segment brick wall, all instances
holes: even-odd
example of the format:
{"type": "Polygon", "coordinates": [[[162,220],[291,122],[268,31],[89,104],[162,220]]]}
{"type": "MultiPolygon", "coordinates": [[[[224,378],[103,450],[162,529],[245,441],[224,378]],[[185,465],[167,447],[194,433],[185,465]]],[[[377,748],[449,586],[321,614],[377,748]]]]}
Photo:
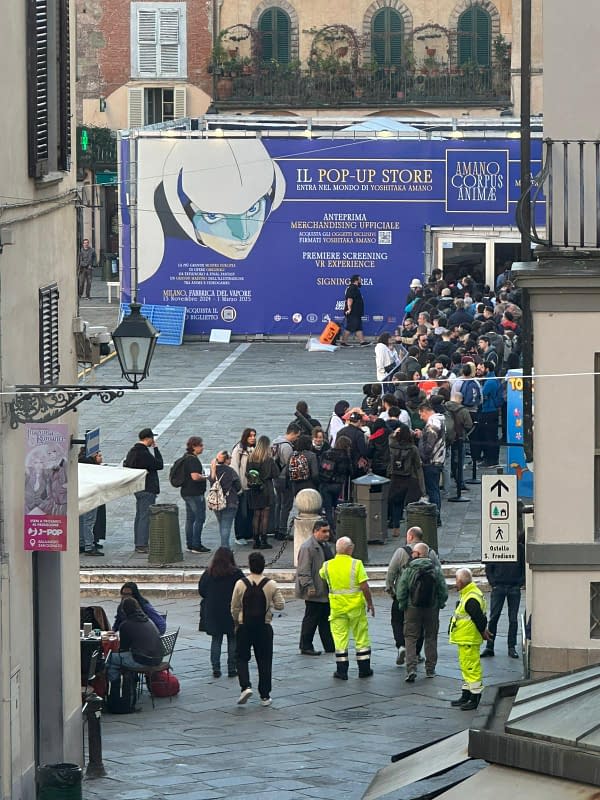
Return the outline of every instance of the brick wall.
{"type": "MultiPolygon", "coordinates": [[[[130,35],[130,14],[131,0],[77,0],[77,52],[78,70],[77,97],[77,122],[82,120],[82,100],[109,95],[129,81],[131,74],[130,35]]],[[[188,83],[210,92],[211,82],[207,70],[212,47],[210,30],[209,3],[204,0],[187,0],[187,35],[188,83]]],[[[174,0],[160,0],[166,4],[174,0]]]]}

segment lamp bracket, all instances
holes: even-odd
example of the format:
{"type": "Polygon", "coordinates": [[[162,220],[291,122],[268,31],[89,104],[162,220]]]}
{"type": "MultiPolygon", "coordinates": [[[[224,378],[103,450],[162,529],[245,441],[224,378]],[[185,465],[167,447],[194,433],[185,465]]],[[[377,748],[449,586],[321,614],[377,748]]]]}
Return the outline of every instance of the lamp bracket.
{"type": "Polygon", "coordinates": [[[77,385],[16,385],[14,399],[4,404],[9,414],[10,427],[15,430],[21,424],[34,422],[43,423],[50,422],[60,417],[68,411],[73,411],[83,402],[97,396],[103,404],[107,404],[118,398],[122,397],[127,389],[115,386],[100,386],[90,389],[77,385]]]}

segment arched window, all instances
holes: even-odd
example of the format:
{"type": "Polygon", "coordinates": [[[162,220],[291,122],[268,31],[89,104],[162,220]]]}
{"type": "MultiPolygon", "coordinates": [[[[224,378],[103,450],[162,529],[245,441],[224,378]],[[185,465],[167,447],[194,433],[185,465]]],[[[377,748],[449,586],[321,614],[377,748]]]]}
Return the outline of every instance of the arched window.
{"type": "Polygon", "coordinates": [[[491,67],[491,18],[489,12],[478,6],[471,6],[460,15],[457,26],[458,38],[458,61],[460,65],[470,63],[485,67],[491,67]]]}
{"type": "Polygon", "coordinates": [[[373,61],[379,65],[384,66],[400,65],[402,57],[403,25],[402,16],[394,9],[386,7],[379,11],[373,16],[371,26],[371,53],[373,61]]]}
{"type": "Polygon", "coordinates": [[[290,59],[291,40],[290,33],[290,19],[286,12],[276,7],[272,7],[263,12],[260,17],[258,26],[261,37],[261,61],[266,62],[289,63],[290,59]]]}

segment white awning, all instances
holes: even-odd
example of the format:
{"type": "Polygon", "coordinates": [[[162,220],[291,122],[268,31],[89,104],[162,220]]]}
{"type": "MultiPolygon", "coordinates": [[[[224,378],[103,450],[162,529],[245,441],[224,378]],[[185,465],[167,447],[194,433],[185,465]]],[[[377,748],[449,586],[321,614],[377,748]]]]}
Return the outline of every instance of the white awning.
{"type": "Polygon", "coordinates": [[[118,498],[144,489],[146,470],[78,463],[79,501],[79,514],[85,513],[95,508],[118,498]]]}

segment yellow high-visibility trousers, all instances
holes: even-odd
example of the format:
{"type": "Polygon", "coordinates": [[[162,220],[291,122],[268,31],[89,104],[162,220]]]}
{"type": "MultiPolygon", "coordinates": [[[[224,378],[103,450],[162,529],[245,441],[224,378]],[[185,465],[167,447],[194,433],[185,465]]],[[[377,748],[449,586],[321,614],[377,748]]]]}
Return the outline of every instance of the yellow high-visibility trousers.
{"type": "Polygon", "coordinates": [[[467,689],[473,694],[481,694],[483,687],[483,674],[480,657],[480,646],[475,644],[458,644],[458,658],[463,680],[463,689],[467,689]]]}
{"type": "Polygon", "coordinates": [[[351,633],[355,643],[355,647],[357,651],[370,648],[370,641],[368,623],[365,606],[343,612],[332,612],[329,618],[331,631],[335,646],[336,652],[346,652],[348,649],[349,639],[351,633]]]}

